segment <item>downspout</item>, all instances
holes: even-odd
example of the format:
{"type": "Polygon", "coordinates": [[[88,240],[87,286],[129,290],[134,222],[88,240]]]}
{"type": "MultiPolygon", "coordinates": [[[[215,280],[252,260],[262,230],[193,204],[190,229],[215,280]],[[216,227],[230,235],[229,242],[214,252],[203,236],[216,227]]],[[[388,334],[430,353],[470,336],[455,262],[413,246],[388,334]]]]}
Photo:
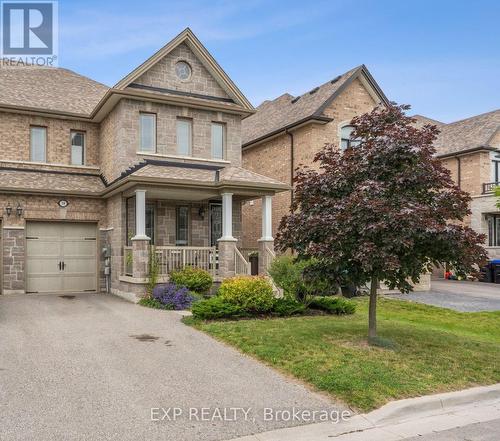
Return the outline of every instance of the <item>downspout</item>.
{"type": "Polygon", "coordinates": [[[457,183],[459,190],[461,187],[461,159],[458,155],[456,158],[457,162],[457,183]]]}
{"type": "Polygon", "coordinates": [[[291,205],[293,203],[294,191],[293,183],[294,179],[294,138],[293,133],[289,132],[287,128],[286,133],[290,138],[290,183],[291,187],[290,196],[290,201],[291,205]]]}

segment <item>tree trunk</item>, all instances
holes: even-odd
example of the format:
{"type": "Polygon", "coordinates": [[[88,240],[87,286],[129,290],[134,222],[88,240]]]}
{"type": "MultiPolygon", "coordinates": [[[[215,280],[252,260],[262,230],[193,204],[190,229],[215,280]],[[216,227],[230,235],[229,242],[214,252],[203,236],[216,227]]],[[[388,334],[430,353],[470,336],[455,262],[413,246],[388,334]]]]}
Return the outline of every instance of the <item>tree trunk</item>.
{"type": "Polygon", "coordinates": [[[376,338],[377,334],[376,314],[377,298],[378,280],[377,276],[372,276],[371,283],[370,291],[369,312],[369,328],[368,337],[369,341],[370,341],[376,338]]]}

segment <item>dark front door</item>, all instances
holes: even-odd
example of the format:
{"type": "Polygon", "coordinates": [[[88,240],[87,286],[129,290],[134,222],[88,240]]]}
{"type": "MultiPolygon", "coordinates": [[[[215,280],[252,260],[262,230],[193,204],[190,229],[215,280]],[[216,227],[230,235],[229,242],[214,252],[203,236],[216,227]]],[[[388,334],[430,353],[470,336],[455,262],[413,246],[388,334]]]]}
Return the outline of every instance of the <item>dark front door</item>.
{"type": "Polygon", "coordinates": [[[210,242],[211,246],[217,246],[217,240],[222,237],[222,204],[210,204],[210,242]]]}

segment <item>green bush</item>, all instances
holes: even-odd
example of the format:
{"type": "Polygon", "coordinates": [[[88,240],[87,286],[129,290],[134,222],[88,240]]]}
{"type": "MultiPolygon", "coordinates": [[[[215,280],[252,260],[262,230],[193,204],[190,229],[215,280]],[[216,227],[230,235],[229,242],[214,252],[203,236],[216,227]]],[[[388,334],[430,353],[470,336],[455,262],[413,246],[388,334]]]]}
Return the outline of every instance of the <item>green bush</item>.
{"type": "Polygon", "coordinates": [[[210,320],[226,318],[235,318],[242,317],[246,315],[245,311],[239,306],[226,301],[220,297],[216,296],[205,300],[202,300],[193,304],[191,310],[194,318],[204,320],[210,320]]]}
{"type": "Polygon", "coordinates": [[[174,306],[170,305],[166,305],[161,303],[158,299],[150,297],[144,297],[139,300],[138,304],[139,304],[146,307],[157,309],[172,310],[174,306]]]}
{"type": "Polygon", "coordinates": [[[305,260],[298,260],[290,256],[285,255],[274,259],[269,269],[269,273],[278,287],[282,288],[286,297],[301,301],[305,301],[309,295],[329,295],[336,294],[338,289],[336,285],[322,277],[320,272],[316,271],[307,271],[316,265],[317,261],[313,259],[305,260]],[[308,273],[308,277],[303,276],[305,272],[308,273]]]}
{"type": "Polygon", "coordinates": [[[341,297],[318,297],[316,296],[310,301],[309,306],[312,309],[317,309],[322,310],[330,314],[335,314],[339,315],[348,314],[353,314],[356,309],[355,303],[349,300],[345,299],[341,297]]]}
{"type": "Polygon", "coordinates": [[[271,285],[265,278],[256,276],[241,276],[224,280],[221,285],[218,292],[218,296],[225,301],[239,306],[249,313],[266,313],[272,310],[275,300],[271,285]]]}
{"type": "Polygon", "coordinates": [[[304,304],[297,301],[293,299],[287,298],[279,298],[281,299],[276,299],[272,310],[272,314],[278,316],[283,317],[301,314],[305,312],[306,308],[304,304]]]}
{"type": "Polygon", "coordinates": [[[170,272],[170,281],[179,286],[185,286],[191,291],[202,294],[206,294],[212,286],[213,282],[212,276],[206,271],[202,269],[193,267],[185,267],[184,269],[170,272]]]}

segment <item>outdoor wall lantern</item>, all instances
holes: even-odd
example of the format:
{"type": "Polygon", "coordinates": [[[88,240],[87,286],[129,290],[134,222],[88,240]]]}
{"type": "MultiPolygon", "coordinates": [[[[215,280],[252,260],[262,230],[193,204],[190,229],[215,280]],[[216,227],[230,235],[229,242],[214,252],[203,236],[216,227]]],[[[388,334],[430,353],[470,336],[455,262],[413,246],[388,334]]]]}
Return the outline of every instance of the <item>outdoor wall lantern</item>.
{"type": "Polygon", "coordinates": [[[18,217],[21,217],[23,213],[23,209],[20,205],[19,202],[16,209],[16,213],[18,217]]]}
{"type": "Polygon", "coordinates": [[[204,220],[205,213],[205,209],[204,207],[200,207],[198,213],[201,219],[204,220]]]}
{"type": "Polygon", "coordinates": [[[8,203],[7,207],[5,209],[7,216],[10,216],[12,212],[12,206],[11,208],[10,203],[8,203]]]}

